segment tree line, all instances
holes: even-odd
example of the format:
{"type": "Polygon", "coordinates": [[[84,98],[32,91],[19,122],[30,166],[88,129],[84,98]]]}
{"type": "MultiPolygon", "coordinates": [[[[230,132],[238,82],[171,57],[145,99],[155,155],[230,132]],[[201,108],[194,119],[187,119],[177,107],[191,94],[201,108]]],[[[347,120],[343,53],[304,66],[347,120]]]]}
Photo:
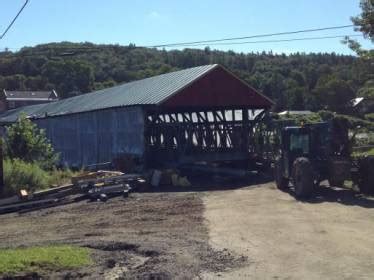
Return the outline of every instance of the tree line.
{"type": "MultiPolygon", "coordinates": [[[[0,52],[0,89],[19,90],[40,90],[57,89],[61,99],[116,85],[180,69],[201,65],[217,63],[223,65],[249,84],[276,102],[274,110],[329,110],[341,113],[350,113],[350,101],[356,97],[374,98],[374,49],[363,49],[358,42],[347,37],[344,41],[358,56],[339,55],[334,53],[296,53],[288,55],[269,52],[255,53],[240,53],[211,50],[208,46],[204,49],[164,50],[137,47],[132,44],[128,46],[110,45],[97,45],[90,43],[74,43],[66,42],[45,44],[32,47],[25,47],[15,53],[7,50],[0,52]]],[[[374,44],[374,0],[360,0],[360,14],[351,18],[356,30],[361,33],[374,44]]]]}
{"type": "Polygon", "coordinates": [[[207,47],[205,49],[161,50],[137,47],[133,45],[126,46],[112,45],[97,45],[89,43],[75,43],[63,42],[39,45],[34,47],[26,47],[16,52],[4,51],[0,53],[0,89],[17,90],[42,90],[55,89],[59,94],[61,98],[65,98],[116,85],[172,71],[201,65],[217,63],[222,65],[252,86],[276,102],[275,110],[318,110],[325,109],[341,112],[345,111],[350,100],[357,96],[374,97],[374,67],[371,61],[352,56],[324,53],[311,54],[299,53],[288,55],[269,52],[255,53],[236,53],[232,51],[224,51],[212,50],[207,47]]]}

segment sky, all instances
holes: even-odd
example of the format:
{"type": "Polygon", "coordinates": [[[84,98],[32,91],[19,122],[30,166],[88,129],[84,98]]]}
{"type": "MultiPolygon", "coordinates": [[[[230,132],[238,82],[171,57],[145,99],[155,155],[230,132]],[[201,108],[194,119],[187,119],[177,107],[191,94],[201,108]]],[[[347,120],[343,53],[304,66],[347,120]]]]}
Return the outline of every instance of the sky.
{"type": "MultiPolygon", "coordinates": [[[[32,46],[43,43],[67,41],[126,45],[133,43],[139,46],[144,46],[245,36],[345,25],[351,24],[350,17],[360,13],[359,0],[204,0],[173,1],[169,0],[30,0],[28,4],[13,26],[0,42],[0,49],[8,48],[14,51],[24,46],[32,46]]],[[[271,51],[275,53],[314,52],[335,52],[341,54],[354,54],[349,48],[341,43],[340,38],[322,40],[248,44],[216,46],[212,45],[210,49],[230,50],[247,53],[252,52],[271,51]]],[[[25,0],[0,0],[0,32],[2,33],[23,4],[25,0]]],[[[246,41],[271,40],[312,37],[359,34],[351,27],[343,29],[245,40],[246,41]]],[[[373,48],[373,43],[360,37],[355,38],[367,48],[373,48]]]]}

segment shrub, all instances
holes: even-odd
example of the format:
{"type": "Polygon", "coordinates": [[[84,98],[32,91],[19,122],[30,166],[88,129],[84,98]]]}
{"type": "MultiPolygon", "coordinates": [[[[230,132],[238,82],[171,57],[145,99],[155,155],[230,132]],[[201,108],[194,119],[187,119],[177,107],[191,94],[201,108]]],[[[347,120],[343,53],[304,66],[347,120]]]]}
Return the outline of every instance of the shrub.
{"type": "Polygon", "coordinates": [[[44,170],[40,167],[39,163],[35,162],[31,163],[25,162],[19,159],[4,159],[4,181],[5,189],[3,195],[8,196],[15,194],[21,189],[25,189],[30,192],[41,189],[47,188],[53,185],[59,185],[67,183],[71,183],[71,178],[74,174],[71,170],[67,169],[55,169],[48,171],[44,170]]]}
{"type": "Polygon", "coordinates": [[[320,110],[322,111],[318,111],[319,116],[320,116],[323,121],[327,121],[333,119],[335,114],[333,112],[325,110],[320,110]]]}
{"type": "Polygon", "coordinates": [[[294,115],[290,114],[285,116],[281,116],[280,119],[284,121],[289,121],[294,123],[294,125],[301,125],[303,122],[304,124],[311,123],[317,123],[322,121],[321,117],[319,114],[315,113],[310,113],[312,114],[298,115],[294,115]]]}
{"type": "Polygon", "coordinates": [[[77,175],[77,172],[73,172],[72,170],[68,169],[55,169],[55,168],[49,172],[50,177],[49,180],[49,185],[59,185],[64,184],[71,183],[71,177],[77,175]]]}
{"type": "Polygon", "coordinates": [[[27,162],[39,162],[39,166],[45,169],[52,169],[58,159],[58,155],[55,153],[50,141],[46,137],[44,130],[40,129],[22,114],[18,121],[9,127],[7,129],[5,141],[5,155],[10,158],[13,159],[17,158],[27,162]]]}
{"type": "Polygon", "coordinates": [[[374,123],[370,121],[365,120],[360,118],[355,117],[346,115],[337,115],[338,118],[346,119],[348,122],[350,127],[348,128],[352,129],[356,129],[360,126],[362,130],[370,131],[374,131],[374,123]]]}
{"type": "Polygon", "coordinates": [[[12,160],[8,159],[4,159],[4,186],[5,184],[4,196],[12,195],[17,192],[21,189],[25,189],[29,191],[36,191],[34,190],[39,189],[48,188],[50,181],[50,176],[47,171],[43,170],[37,163],[30,163],[17,159],[12,160]]]}
{"type": "Polygon", "coordinates": [[[369,121],[374,122],[374,113],[370,113],[365,115],[365,119],[369,121]]]}

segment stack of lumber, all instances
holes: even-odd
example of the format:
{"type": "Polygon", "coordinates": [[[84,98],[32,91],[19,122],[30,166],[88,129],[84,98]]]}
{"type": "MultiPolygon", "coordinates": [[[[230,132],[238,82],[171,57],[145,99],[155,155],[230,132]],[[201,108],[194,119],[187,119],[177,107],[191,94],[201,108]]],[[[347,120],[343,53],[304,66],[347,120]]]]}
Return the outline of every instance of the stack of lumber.
{"type": "Polygon", "coordinates": [[[136,189],[140,184],[146,184],[146,181],[138,174],[125,174],[121,172],[113,171],[99,171],[95,172],[87,172],[71,178],[72,184],[69,184],[32,193],[28,193],[22,189],[18,195],[3,199],[0,200],[0,214],[14,212],[22,213],[79,201],[83,199],[106,201],[108,198],[120,195],[127,197],[129,192],[136,189]]]}

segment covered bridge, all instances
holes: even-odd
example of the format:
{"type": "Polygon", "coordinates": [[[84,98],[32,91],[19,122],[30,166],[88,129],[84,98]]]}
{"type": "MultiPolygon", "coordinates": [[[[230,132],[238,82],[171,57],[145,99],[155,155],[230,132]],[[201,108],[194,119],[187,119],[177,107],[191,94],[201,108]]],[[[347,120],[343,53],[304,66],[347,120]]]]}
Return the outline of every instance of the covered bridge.
{"type": "Polygon", "coordinates": [[[216,64],[196,67],[144,79],[62,100],[52,103],[28,106],[9,111],[0,116],[1,125],[5,125],[15,122],[22,111],[41,128],[44,128],[56,151],[60,153],[62,164],[79,167],[108,162],[126,155],[131,155],[147,165],[174,164],[197,161],[244,160],[253,152],[253,134],[265,111],[273,105],[271,101],[221,66],[216,64]]]}

